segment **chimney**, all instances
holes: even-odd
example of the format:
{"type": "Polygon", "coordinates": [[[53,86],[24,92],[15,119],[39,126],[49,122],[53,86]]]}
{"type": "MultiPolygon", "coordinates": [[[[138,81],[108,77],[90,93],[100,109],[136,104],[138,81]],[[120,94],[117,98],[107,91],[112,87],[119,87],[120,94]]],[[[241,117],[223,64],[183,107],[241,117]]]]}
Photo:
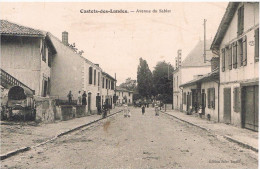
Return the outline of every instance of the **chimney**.
{"type": "Polygon", "coordinates": [[[215,69],[219,68],[219,57],[213,57],[211,60],[211,71],[215,70],[215,69]]]}
{"type": "Polygon", "coordinates": [[[62,40],[63,44],[68,45],[68,32],[64,31],[63,33],[62,31],[62,40]]]}

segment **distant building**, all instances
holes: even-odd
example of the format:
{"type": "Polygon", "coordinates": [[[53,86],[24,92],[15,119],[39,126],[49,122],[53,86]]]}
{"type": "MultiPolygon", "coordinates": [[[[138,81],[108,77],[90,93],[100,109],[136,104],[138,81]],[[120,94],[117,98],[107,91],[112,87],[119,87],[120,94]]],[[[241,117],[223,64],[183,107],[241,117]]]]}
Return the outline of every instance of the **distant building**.
{"type": "Polygon", "coordinates": [[[124,103],[133,104],[133,91],[128,90],[124,88],[122,88],[118,86],[116,88],[117,104],[122,104],[124,103]]]}
{"type": "Polygon", "coordinates": [[[1,63],[1,84],[7,88],[15,85],[22,84],[27,87],[34,91],[34,95],[45,97],[50,94],[50,88],[51,74],[52,62],[57,52],[51,41],[48,33],[27,27],[16,24],[5,20],[0,20],[1,25],[0,29],[1,41],[1,53],[0,57],[1,63]]]}
{"type": "Polygon", "coordinates": [[[111,107],[109,108],[114,108],[114,104],[116,103],[115,93],[116,83],[116,79],[114,78],[110,75],[105,72],[102,72],[102,84],[101,101],[101,102],[103,106],[105,102],[106,103],[111,107]]]}
{"type": "Polygon", "coordinates": [[[259,111],[258,107],[259,99],[259,44],[259,2],[230,2],[223,17],[211,46],[212,51],[220,56],[220,79],[219,102],[219,112],[220,122],[227,123],[258,131],[258,116],[259,111]]]}
{"type": "MultiPolygon", "coordinates": [[[[196,45],[186,57],[182,63],[181,60],[181,54],[180,50],[178,50],[176,62],[176,67],[173,73],[173,108],[176,110],[183,110],[183,106],[182,101],[183,101],[182,96],[183,94],[181,88],[180,90],[180,85],[192,80],[198,77],[203,75],[203,74],[211,72],[211,66],[210,61],[213,56],[215,56],[211,51],[207,51],[206,53],[206,62],[204,62],[203,51],[204,53],[204,41],[199,41],[196,45]]],[[[208,50],[210,47],[211,41],[207,39],[206,44],[206,49],[208,50]]]]}

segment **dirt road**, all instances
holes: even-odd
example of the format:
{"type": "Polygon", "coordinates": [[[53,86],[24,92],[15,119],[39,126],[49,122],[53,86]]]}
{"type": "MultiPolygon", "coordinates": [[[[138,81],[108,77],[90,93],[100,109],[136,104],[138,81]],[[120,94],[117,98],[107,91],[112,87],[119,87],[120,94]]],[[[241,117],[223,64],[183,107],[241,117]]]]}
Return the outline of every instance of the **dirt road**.
{"type": "Polygon", "coordinates": [[[185,123],[161,114],[158,116],[154,116],[154,109],[146,109],[146,114],[142,116],[141,109],[131,109],[131,118],[124,118],[122,113],[86,128],[63,137],[56,140],[43,146],[11,158],[4,160],[1,164],[3,168],[257,168],[258,163],[257,156],[248,150],[240,148],[234,144],[224,140],[220,140],[211,135],[207,132],[185,123]]]}

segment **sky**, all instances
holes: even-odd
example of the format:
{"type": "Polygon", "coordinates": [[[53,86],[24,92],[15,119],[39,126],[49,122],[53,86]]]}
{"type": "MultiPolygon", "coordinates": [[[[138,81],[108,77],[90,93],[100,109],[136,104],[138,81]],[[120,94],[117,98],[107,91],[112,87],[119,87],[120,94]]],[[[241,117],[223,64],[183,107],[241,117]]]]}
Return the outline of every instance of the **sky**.
{"type": "Polygon", "coordinates": [[[152,72],[157,62],[162,61],[175,65],[175,59],[178,49],[182,49],[182,61],[197,43],[204,38],[203,20],[207,18],[206,31],[206,35],[207,39],[213,39],[229,2],[163,2],[165,3],[158,2],[10,2],[1,2],[0,9],[0,18],[25,26],[50,32],[60,39],[63,31],[69,32],[69,43],[75,43],[77,48],[84,51],[83,56],[95,63],[99,64],[101,68],[112,76],[116,75],[118,85],[125,81],[129,76],[133,79],[137,79],[137,69],[140,57],[146,60],[152,72]],[[89,10],[98,10],[102,9],[109,10],[127,10],[136,12],[122,13],[81,13],[80,9],[89,10]],[[136,10],[149,10],[153,11],[154,9],[158,11],[157,13],[137,13],[136,10]],[[171,11],[167,13],[159,13],[159,9],[166,9],[171,11]]]}

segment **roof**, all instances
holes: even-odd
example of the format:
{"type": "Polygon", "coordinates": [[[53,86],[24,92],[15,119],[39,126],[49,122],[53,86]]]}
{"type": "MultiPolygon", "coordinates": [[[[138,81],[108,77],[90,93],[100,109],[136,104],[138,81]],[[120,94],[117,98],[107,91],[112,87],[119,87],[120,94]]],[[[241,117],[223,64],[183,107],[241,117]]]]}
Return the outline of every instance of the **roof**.
{"type": "Polygon", "coordinates": [[[123,88],[119,86],[116,86],[116,90],[118,91],[122,91],[129,92],[133,93],[133,91],[123,88]]]}
{"type": "Polygon", "coordinates": [[[218,28],[217,32],[211,45],[210,49],[214,51],[218,51],[220,47],[220,45],[224,37],[232,19],[234,15],[239,4],[239,2],[229,2],[228,7],[227,5],[226,11],[224,15],[218,28]]]}
{"type": "MultiPolygon", "coordinates": [[[[196,67],[209,66],[212,64],[209,62],[204,63],[204,55],[203,57],[204,49],[204,41],[199,41],[196,45],[187,56],[181,64],[181,67],[196,67]]],[[[206,60],[211,60],[211,59],[214,55],[211,51],[207,51],[206,54],[206,60]]],[[[209,50],[209,48],[211,44],[212,41],[210,40],[206,40],[206,50],[209,50]]]]}
{"type": "Polygon", "coordinates": [[[34,29],[20,25],[10,22],[6,20],[0,20],[0,33],[1,35],[5,35],[22,36],[28,36],[39,37],[43,37],[45,36],[43,32],[39,30],[34,29]]]}
{"type": "Polygon", "coordinates": [[[117,80],[107,73],[106,72],[102,72],[103,75],[115,81],[117,81],[117,80]]]}
{"type": "Polygon", "coordinates": [[[190,86],[195,84],[199,82],[215,81],[217,79],[218,81],[219,77],[219,69],[217,69],[213,71],[198,78],[190,81],[186,83],[180,85],[180,87],[190,86]]]}

